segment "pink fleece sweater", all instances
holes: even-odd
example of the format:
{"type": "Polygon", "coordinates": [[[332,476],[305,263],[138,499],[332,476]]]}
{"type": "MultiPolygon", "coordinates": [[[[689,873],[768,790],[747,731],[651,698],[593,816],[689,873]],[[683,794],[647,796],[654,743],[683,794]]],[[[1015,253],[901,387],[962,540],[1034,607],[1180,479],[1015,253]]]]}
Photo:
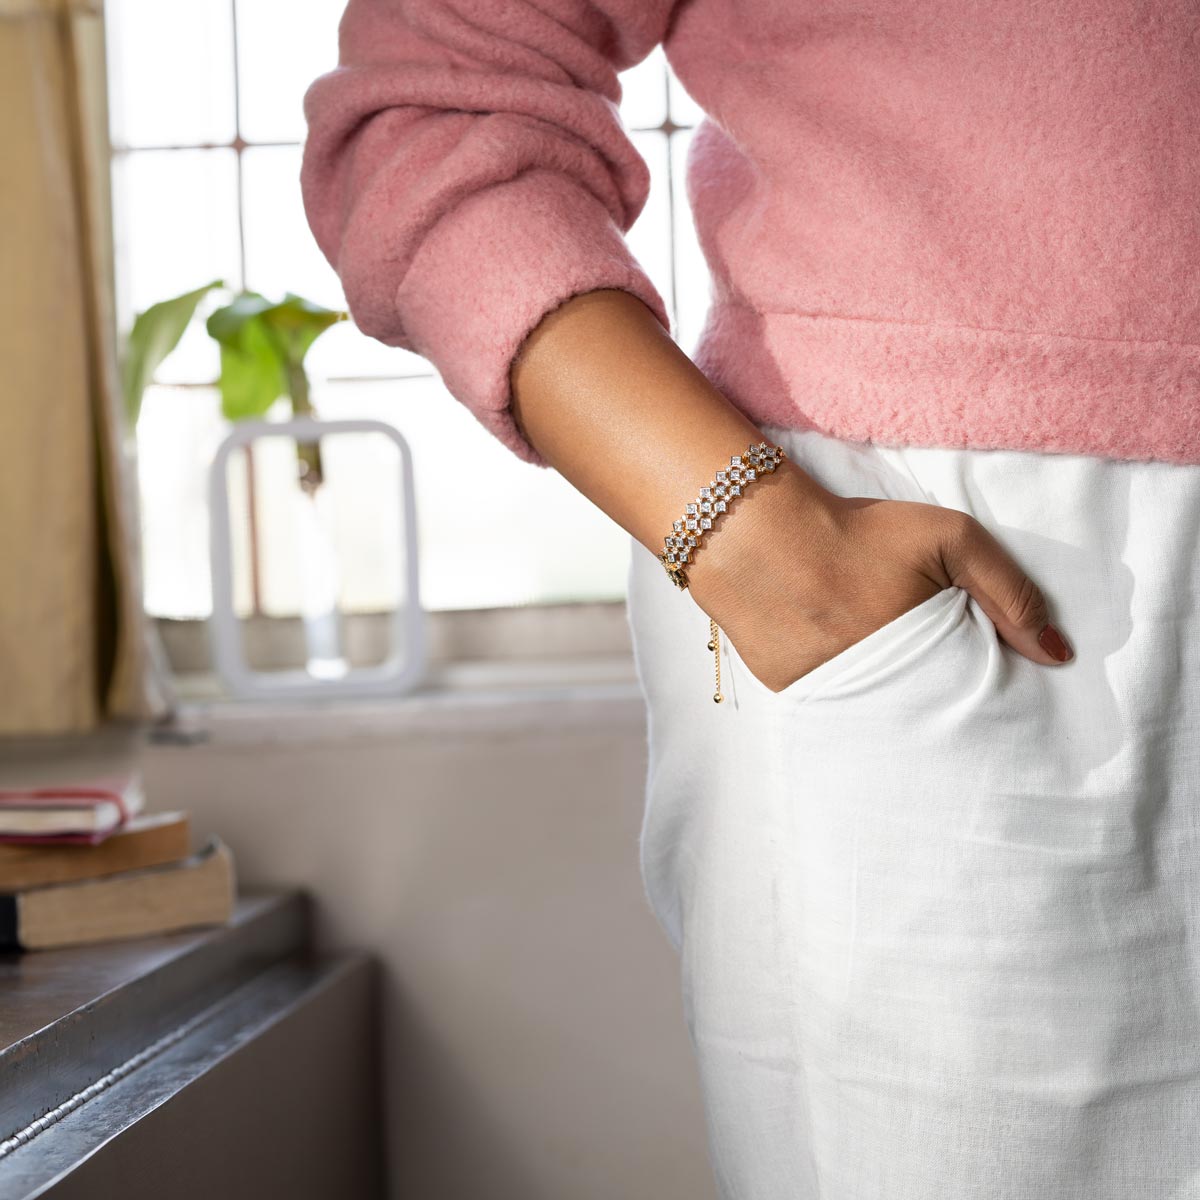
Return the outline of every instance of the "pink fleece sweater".
{"type": "Polygon", "coordinates": [[[350,0],[341,25],[340,66],[310,87],[302,187],[315,237],[341,276],[353,316],[368,335],[427,356],[457,398],[522,459],[545,465],[510,417],[509,366],[522,340],[546,313],[579,291],[617,287],[637,294],[669,329],[664,303],[622,238],[645,203],[650,176],[618,120],[618,75],[661,44],[680,81],[708,115],[693,139],[686,187],[714,284],[708,320],[693,357],[712,382],[757,423],[821,430],[842,438],[897,444],[1014,448],[1200,463],[1200,4],[1188,0],[350,0]]]}

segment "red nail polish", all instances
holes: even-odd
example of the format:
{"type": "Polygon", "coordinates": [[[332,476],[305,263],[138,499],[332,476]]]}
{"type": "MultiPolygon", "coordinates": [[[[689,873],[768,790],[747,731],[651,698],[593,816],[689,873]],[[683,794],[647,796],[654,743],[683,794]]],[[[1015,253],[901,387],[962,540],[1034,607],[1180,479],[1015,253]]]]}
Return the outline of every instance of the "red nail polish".
{"type": "Polygon", "coordinates": [[[1072,656],[1072,652],[1058,631],[1053,625],[1047,624],[1042,630],[1038,637],[1038,642],[1047,653],[1058,662],[1067,662],[1072,656]]]}

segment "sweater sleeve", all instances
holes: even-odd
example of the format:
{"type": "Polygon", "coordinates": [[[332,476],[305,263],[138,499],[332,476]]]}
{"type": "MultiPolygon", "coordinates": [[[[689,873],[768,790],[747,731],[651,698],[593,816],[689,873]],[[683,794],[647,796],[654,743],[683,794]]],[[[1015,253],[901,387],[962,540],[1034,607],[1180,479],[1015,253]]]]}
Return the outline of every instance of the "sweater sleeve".
{"type": "Polygon", "coordinates": [[[624,240],[649,195],[650,173],[619,121],[619,72],[642,60],[663,37],[675,0],[349,0],[339,31],[339,66],[313,83],[304,98],[308,132],[301,173],[304,204],[317,242],[339,275],[357,326],[386,344],[415,351],[431,361],[451,393],[520,458],[539,466],[548,465],[519,432],[512,415],[508,370],[522,342],[544,315],[574,295],[598,288],[620,288],[639,296],[668,331],[671,325],[662,299],[624,240]]]}

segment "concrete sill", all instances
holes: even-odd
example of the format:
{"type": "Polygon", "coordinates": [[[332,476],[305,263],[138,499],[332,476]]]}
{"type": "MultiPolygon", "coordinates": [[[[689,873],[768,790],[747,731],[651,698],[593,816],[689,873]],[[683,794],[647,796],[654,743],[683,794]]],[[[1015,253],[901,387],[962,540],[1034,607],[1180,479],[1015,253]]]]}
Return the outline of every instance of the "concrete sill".
{"type": "Polygon", "coordinates": [[[255,745],[291,742],[341,742],[363,738],[446,737],[454,738],[500,736],[533,731],[551,734],[574,730],[625,728],[641,736],[645,723],[644,701],[631,657],[606,655],[602,657],[543,660],[501,660],[445,663],[432,668],[428,681],[417,691],[394,699],[334,700],[242,701],[224,698],[214,677],[202,673],[176,677],[180,705],[174,720],[153,730],[151,740],[160,744],[210,743],[255,745]]]}

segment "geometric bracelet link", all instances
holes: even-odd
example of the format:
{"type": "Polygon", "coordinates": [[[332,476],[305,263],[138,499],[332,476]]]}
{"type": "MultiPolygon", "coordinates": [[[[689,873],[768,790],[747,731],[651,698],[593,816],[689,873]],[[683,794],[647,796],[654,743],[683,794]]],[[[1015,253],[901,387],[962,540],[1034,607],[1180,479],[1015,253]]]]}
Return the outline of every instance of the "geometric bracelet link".
{"type": "Polygon", "coordinates": [[[772,473],[786,453],[781,446],[770,446],[766,441],[750,445],[745,453],[731,457],[728,468],[718,471],[708,485],[700,489],[697,497],[686,505],[682,517],[673,523],[673,531],[665,537],[665,548],[658,556],[673,583],[681,589],[687,588],[688,584],[685,568],[706,535],[744,492],[760,475],[772,473]]]}

